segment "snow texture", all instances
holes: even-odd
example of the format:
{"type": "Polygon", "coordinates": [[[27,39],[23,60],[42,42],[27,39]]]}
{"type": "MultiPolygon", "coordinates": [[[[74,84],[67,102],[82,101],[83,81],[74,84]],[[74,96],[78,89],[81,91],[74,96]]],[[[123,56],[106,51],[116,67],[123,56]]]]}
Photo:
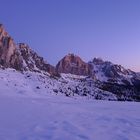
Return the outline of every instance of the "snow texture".
{"type": "MultiPolygon", "coordinates": [[[[66,97],[61,94],[55,95],[51,90],[56,88],[55,79],[53,81],[40,76],[44,74],[37,74],[28,72],[23,74],[17,72],[11,69],[1,70],[0,73],[0,140],[140,140],[140,104],[135,102],[122,102],[104,101],[88,100],[79,96],[76,98],[72,98],[66,97]],[[42,84],[47,81],[46,87],[42,84]]],[[[67,79],[69,75],[63,75],[64,78],[67,79]]],[[[74,76],[74,78],[80,78],[75,76],[74,76]]]]}

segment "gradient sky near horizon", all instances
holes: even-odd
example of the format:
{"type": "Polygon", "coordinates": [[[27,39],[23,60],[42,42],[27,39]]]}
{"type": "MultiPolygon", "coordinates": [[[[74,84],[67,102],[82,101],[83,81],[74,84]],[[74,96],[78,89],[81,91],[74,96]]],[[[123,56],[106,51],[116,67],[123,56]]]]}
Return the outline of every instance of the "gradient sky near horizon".
{"type": "Polygon", "coordinates": [[[54,65],[65,55],[69,53],[73,53],[81,56],[84,61],[88,61],[95,57],[99,57],[105,60],[113,61],[111,62],[115,63],[120,64],[135,71],[140,71],[140,0],[0,0],[0,23],[4,24],[5,28],[14,39],[16,43],[23,42],[29,44],[30,47],[36,51],[42,56],[50,63],[54,65]]]}

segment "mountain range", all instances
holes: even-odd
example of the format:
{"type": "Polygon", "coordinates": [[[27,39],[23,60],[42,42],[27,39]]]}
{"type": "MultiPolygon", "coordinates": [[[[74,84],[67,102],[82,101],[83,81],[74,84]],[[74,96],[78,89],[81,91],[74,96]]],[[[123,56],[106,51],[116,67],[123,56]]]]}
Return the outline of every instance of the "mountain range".
{"type": "MultiPolygon", "coordinates": [[[[40,56],[25,43],[21,43],[17,44],[7,32],[2,24],[0,24],[0,66],[1,70],[5,71],[10,68],[14,70],[18,73],[20,73],[31,80],[33,75],[41,82],[41,86],[46,87],[42,89],[55,94],[62,94],[71,97],[77,97],[77,96],[101,100],[134,101],[140,101],[140,74],[125,68],[120,65],[114,64],[108,61],[104,61],[99,58],[93,58],[93,60],[88,62],[84,62],[79,56],[73,54],[69,54],[65,56],[58,62],[56,66],[53,66],[47,62],[44,58],[40,56]],[[49,91],[46,89],[48,87],[49,91]]],[[[40,84],[34,88],[41,90],[40,84]]]]}

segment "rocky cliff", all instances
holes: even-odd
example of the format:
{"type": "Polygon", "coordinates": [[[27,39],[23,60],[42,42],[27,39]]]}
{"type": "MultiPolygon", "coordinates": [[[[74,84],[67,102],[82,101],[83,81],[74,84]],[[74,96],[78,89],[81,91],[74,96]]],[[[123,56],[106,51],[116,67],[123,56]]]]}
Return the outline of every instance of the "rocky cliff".
{"type": "Polygon", "coordinates": [[[0,65],[4,66],[5,67],[11,67],[17,69],[17,70],[21,70],[22,68],[22,61],[21,57],[18,52],[17,47],[17,46],[14,41],[8,34],[5,30],[2,24],[0,24],[0,65]]]}
{"type": "Polygon", "coordinates": [[[28,71],[26,70],[33,71],[37,71],[39,72],[44,71],[50,73],[52,75],[57,76],[59,75],[54,67],[46,62],[46,61],[35,52],[32,50],[30,48],[27,44],[23,43],[16,44],[12,38],[10,36],[5,30],[2,24],[0,24],[0,65],[4,67],[5,68],[9,68],[7,67],[13,68],[20,71],[28,71]]]}
{"type": "Polygon", "coordinates": [[[81,75],[88,76],[90,75],[90,69],[89,65],[80,58],[80,57],[73,54],[69,54],[67,55],[61,60],[60,60],[56,66],[57,71],[60,73],[67,73],[67,74],[69,73],[77,75],[81,75]]]}
{"type": "Polygon", "coordinates": [[[50,73],[52,75],[57,76],[59,75],[56,70],[55,67],[46,62],[43,57],[41,57],[34,51],[30,48],[29,47],[28,45],[24,43],[20,43],[19,45],[18,43],[18,48],[20,55],[22,58],[23,62],[23,66],[24,70],[34,71],[36,72],[40,72],[42,71],[50,73]]]}

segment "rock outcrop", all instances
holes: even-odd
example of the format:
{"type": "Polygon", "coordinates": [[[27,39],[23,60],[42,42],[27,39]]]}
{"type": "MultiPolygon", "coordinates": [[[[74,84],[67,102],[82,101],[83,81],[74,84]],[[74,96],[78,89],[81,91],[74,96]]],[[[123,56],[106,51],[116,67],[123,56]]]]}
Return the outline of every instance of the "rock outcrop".
{"type": "Polygon", "coordinates": [[[90,70],[89,65],[80,58],[80,57],[73,54],[69,54],[67,55],[61,60],[60,60],[56,66],[57,71],[60,73],[65,73],[69,74],[67,73],[78,75],[89,76],[90,74],[90,70]]]}
{"type": "Polygon", "coordinates": [[[20,56],[19,55],[17,48],[17,46],[14,41],[8,34],[5,30],[2,24],[0,24],[0,65],[1,65],[5,67],[11,67],[17,69],[17,70],[21,70],[22,64],[22,60],[20,56]]]}
{"type": "Polygon", "coordinates": [[[44,71],[50,73],[52,75],[57,76],[59,75],[54,67],[46,62],[46,61],[35,52],[29,48],[29,46],[23,43],[16,44],[14,41],[5,30],[2,24],[0,24],[0,65],[4,67],[5,68],[13,68],[20,71],[28,71],[26,70],[33,71],[37,71],[39,72],[44,71]]]}
{"type": "Polygon", "coordinates": [[[43,58],[44,57],[41,57],[35,52],[30,48],[29,47],[27,44],[21,43],[19,45],[19,51],[20,55],[22,58],[23,62],[23,66],[24,70],[34,71],[41,72],[39,71],[44,71],[50,73],[52,75],[58,76],[59,75],[56,70],[55,67],[47,63],[43,58]]]}

